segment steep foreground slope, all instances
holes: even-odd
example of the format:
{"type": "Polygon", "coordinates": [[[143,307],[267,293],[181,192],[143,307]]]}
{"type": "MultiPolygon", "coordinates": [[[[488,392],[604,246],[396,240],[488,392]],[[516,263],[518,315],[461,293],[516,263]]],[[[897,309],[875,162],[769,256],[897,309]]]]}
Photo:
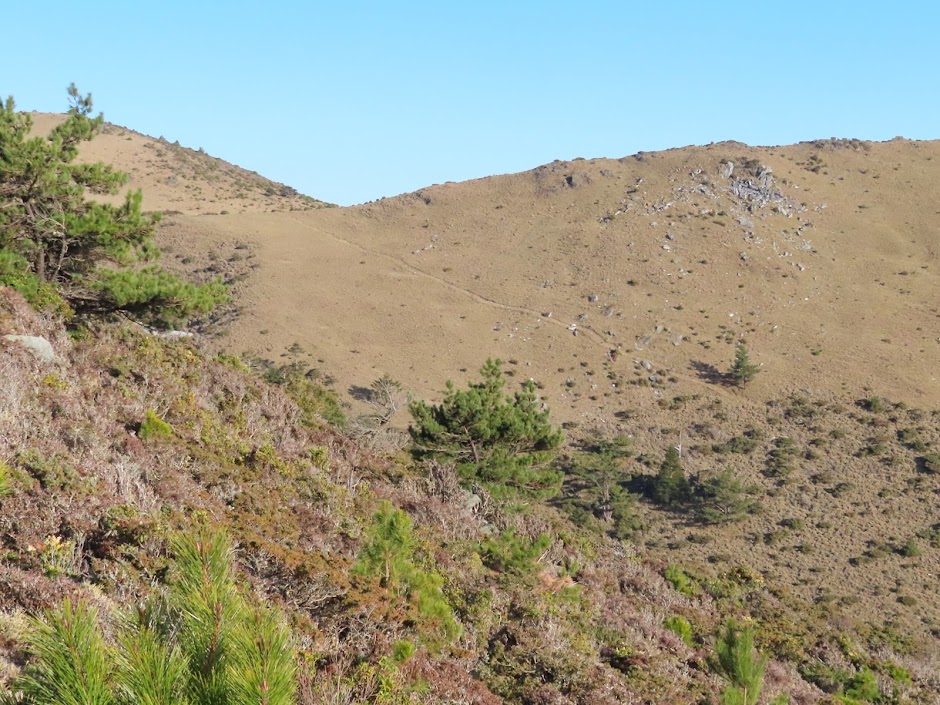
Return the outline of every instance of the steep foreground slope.
{"type": "Polygon", "coordinates": [[[852,626],[825,621],[824,613],[732,558],[714,579],[698,578],[666,565],[590,526],[579,528],[547,505],[502,506],[462,492],[448,466],[378,456],[322,419],[336,414],[328,393],[315,384],[273,385],[248,372],[236,357],[209,357],[189,340],[166,340],[129,328],[103,326],[74,335],[30,312],[18,295],[0,289],[0,334],[43,335],[52,342],[58,361],[42,362],[14,340],[0,343],[0,458],[10,494],[0,498],[4,552],[0,565],[0,645],[4,681],[22,665],[23,614],[55,606],[66,596],[95,603],[109,620],[167,580],[167,539],[175,533],[223,526],[239,544],[238,569],[248,592],[286,612],[292,625],[300,666],[299,702],[550,703],[715,702],[723,685],[712,660],[714,635],[725,616],[757,620],[760,647],[773,656],[765,681],[766,697],[787,692],[795,703],[818,702],[862,673],[874,672],[884,702],[928,702],[940,692],[934,655],[887,627],[861,635],[852,626]],[[415,522],[414,570],[440,575],[442,591],[460,628],[448,631],[410,595],[371,575],[350,571],[368,538],[381,499],[405,509],[415,522]]]}

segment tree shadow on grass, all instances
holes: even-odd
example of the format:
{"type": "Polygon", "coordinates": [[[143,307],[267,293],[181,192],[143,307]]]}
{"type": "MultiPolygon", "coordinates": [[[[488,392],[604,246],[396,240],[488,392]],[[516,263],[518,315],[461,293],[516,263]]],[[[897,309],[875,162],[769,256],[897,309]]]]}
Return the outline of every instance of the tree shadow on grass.
{"type": "Polygon", "coordinates": [[[723,372],[713,365],[705,362],[692,360],[690,366],[699,378],[706,382],[728,387],[735,386],[735,381],[730,374],[723,372]]]}
{"type": "Polygon", "coordinates": [[[347,391],[348,394],[353,398],[359,401],[368,402],[372,401],[374,396],[374,391],[370,388],[355,385],[351,385],[347,391]]]}

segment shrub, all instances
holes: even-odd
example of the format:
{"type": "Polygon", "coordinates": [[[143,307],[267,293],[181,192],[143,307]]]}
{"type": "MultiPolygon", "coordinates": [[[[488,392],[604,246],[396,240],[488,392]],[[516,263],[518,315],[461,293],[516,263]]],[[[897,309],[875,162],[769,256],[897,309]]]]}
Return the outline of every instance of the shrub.
{"type": "Polygon", "coordinates": [[[674,564],[670,564],[664,572],[664,578],[679,592],[686,595],[693,595],[699,593],[699,586],[697,581],[684,570],[680,567],[674,564]]]}
{"type": "Polygon", "coordinates": [[[286,365],[271,367],[264,372],[264,379],[270,383],[282,386],[288,395],[300,408],[302,421],[307,427],[314,428],[322,427],[324,423],[335,426],[343,426],[346,421],[340,402],[335,393],[318,381],[316,370],[305,370],[299,363],[290,363],[286,365]]]}
{"type": "Polygon", "coordinates": [[[734,475],[730,469],[725,468],[716,475],[705,480],[698,489],[700,503],[697,512],[701,520],[707,523],[716,524],[737,521],[754,512],[759,508],[759,503],[750,496],[756,491],[755,487],[746,485],[734,475]]]}
{"type": "Polygon", "coordinates": [[[12,495],[13,491],[12,484],[12,480],[10,476],[11,471],[8,465],[2,461],[0,461],[0,499],[12,495]]]}
{"type": "Polygon", "coordinates": [[[664,623],[664,626],[681,638],[684,643],[690,647],[694,646],[692,626],[687,619],[678,615],[667,618],[664,623]]]}
{"type": "Polygon", "coordinates": [[[934,474],[940,474],[940,454],[932,453],[922,457],[922,466],[927,473],[934,474]]]}
{"type": "Polygon", "coordinates": [[[798,450],[796,445],[792,439],[788,437],[780,437],[774,440],[773,447],[768,455],[764,472],[769,477],[773,477],[786,479],[794,469],[793,462],[798,450]]]}
{"type": "Polygon", "coordinates": [[[139,427],[138,435],[142,440],[155,439],[164,439],[172,437],[173,433],[172,427],[158,416],[154,411],[147,409],[144,420],[139,427]]]}
{"type": "Polygon", "coordinates": [[[878,701],[880,694],[875,674],[870,670],[866,668],[862,668],[849,679],[845,686],[845,696],[856,701],[874,702],[878,701]]]}
{"type": "Polygon", "coordinates": [[[735,436],[724,443],[712,445],[712,450],[717,453],[751,454],[758,445],[760,438],[760,434],[755,431],[750,431],[740,436],[735,436]]]}
{"type": "Polygon", "coordinates": [[[74,311],[58,293],[53,285],[46,283],[42,283],[36,275],[31,272],[29,263],[26,259],[15,253],[0,249],[0,285],[5,285],[19,292],[34,309],[41,312],[48,313],[67,319],[74,315],[74,311]]]}
{"type": "Polygon", "coordinates": [[[485,564],[492,569],[502,572],[526,573],[531,572],[537,559],[551,546],[552,540],[550,536],[544,533],[533,539],[520,536],[512,528],[503,532],[494,538],[486,539],[481,545],[481,556],[485,564]]]}

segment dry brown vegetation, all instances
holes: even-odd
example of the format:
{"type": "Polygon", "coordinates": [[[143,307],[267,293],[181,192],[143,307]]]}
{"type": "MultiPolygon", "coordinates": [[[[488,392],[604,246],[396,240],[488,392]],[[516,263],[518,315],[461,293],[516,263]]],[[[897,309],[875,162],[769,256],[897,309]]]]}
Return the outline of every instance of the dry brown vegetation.
{"type": "Polygon", "coordinates": [[[317,416],[309,417],[283,390],[248,373],[236,358],[209,359],[187,341],[171,341],[126,328],[102,326],[72,340],[30,312],[18,295],[0,290],[0,330],[16,334],[44,334],[54,341],[59,363],[41,363],[14,343],[3,343],[4,396],[0,401],[0,458],[10,474],[12,494],[2,499],[4,552],[0,567],[4,669],[10,674],[20,661],[17,638],[22,629],[22,612],[48,609],[69,594],[100,604],[106,612],[141,598],[166,571],[168,536],[204,525],[225,527],[240,543],[240,567],[253,592],[287,611],[310,661],[301,687],[307,702],[357,702],[374,697],[380,676],[364,670],[406,637],[422,645],[414,659],[393,674],[403,693],[425,683],[410,696],[415,702],[490,703],[502,698],[532,702],[627,702],[644,694],[667,702],[687,692],[713,693],[719,684],[706,666],[707,635],[720,618],[720,603],[704,593],[691,598],[679,594],[633,550],[595,533],[581,534],[549,508],[521,514],[490,505],[471,510],[447,466],[392,462],[362,449],[317,416]],[[413,606],[373,581],[349,574],[379,499],[404,507],[416,521],[421,564],[433,565],[445,576],[445,592],[462,626],[462,636],[448,645],[427,632],[413,606]],[[548,534],[551,545],[532,572],[502,573],[482,565],[476,548],[489,532],[512,528],[522,540],[548,534]],[[687,647],[661,623],[676,612],[693,620],[702,645],[687,647]],[[165,425],[145,430],[155,416],[165,425]]]}

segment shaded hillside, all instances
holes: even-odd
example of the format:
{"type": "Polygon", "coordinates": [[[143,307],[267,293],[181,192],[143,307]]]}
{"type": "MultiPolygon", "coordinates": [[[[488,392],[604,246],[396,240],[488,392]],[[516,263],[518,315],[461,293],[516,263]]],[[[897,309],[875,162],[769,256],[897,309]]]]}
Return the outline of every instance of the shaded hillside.
{"type": "MultiPolygon", "coordinates": [[[[189,215],[315,209],[331,205],[299,193],[293,188],[267,179],[254,172],[242,169],[205,153],[202,149],[190,149],[162,138],[153,138],[123,127],[106,123],[95,140],[82,146],[80,160],[90,162],[103,161],[130,175],[129,188],[144,190],[144,209],[155,211],[181,212],[189,215]]],[[[33,113],[34,131],[44,135],[65,118],[59,114],[33,113]]]]}

